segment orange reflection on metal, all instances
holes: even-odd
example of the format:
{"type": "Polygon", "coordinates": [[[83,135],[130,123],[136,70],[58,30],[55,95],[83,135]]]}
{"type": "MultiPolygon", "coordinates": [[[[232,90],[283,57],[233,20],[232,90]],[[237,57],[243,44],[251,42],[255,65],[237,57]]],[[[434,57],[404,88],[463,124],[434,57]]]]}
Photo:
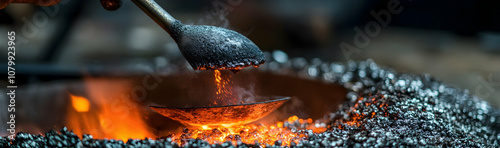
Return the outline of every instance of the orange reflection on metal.
{"type": "MultiPolygon", "coordinates": [[[[283,98],[267,101],[256,103],[250,103],[238,105],[213,106],[207,107],[176,108],[163,107],[151,106],[152,109],[166,117],[180,122],[184,124],[194,126],[201,127],[205,126],[210,127],[229,127],[246,124],[252,122],[261,118],[267,115],[278,108],[284,103],[290,99],[290,97],[283,98]]],[[[294,119],[297,119],[296,115],[294,119]]]]}

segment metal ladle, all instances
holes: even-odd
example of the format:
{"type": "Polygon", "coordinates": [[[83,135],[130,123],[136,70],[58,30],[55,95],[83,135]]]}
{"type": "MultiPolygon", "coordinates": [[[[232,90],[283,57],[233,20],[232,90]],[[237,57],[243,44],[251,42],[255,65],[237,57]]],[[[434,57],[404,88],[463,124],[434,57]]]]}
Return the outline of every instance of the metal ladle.
{"type": "Polygon", "coordinates": [[[153,0],[131,0],[147,14],[173,38],[177,44],[181,52],[186,59],[195,70],[229,70],[238,71],[244,68],[244,67],[253,66],[257,67],[265,62],[265,59],[263,53],[253,42],[243,35],[234,31],[227,29],[213,26],[199,25],[185,25],[171,16],[170,14],[163,9],[153,0]]]}
{"type": "MultiPolygon", "coordinates": [[[[218,27],[201,25],[185,25],[174,18],[163,9],[153,0],[131,0],[155,21],[159,25],[166,31],[168,32],[178,45],[181,52],[186,59],[195,70],[231,70],[235,72],[249,66],[253,66],[257,67],[265,62],[264,56],[261,50],[250,40],[244,36],[234,31],[218,27]]],[[[4,8],[11,3],[30,3],[42,6],[52,6],[60,2],[62,0],[0,0],[0,9],[4,8]]],[[[101,3],[104,8],[111,11],[117,10],[121,5],[121,0],[101,0],[101,3]]]]}

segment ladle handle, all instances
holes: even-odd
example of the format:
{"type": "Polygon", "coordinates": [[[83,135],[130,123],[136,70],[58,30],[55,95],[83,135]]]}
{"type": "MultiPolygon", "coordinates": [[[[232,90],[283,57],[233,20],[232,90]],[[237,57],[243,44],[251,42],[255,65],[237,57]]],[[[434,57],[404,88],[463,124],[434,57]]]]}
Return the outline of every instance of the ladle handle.
{"type": "Polygon", "coordinates": [[[167,31],[170,35],[172,30],[171,26],[176,20],[158,4],[153,0],[131,0],[151,18],[160,26],[166,31],[167,31]]]}

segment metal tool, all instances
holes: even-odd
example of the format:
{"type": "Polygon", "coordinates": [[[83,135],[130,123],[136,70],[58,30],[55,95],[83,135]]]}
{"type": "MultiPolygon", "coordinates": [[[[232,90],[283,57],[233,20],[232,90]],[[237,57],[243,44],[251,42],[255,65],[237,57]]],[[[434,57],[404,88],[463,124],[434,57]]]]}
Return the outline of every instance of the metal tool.
{"type": "Polygon", "coordinates": [[[153,0],[131,0],[155,21],[159,25],[166,31],[167,31],[176,42],[183,55],[194,69],[199,70],[215,69],[222,70],[230,70],[237,71],[248,66],[258,66],[266,62],[262,52],[254,43],[244,36],[234,31],[218,27],[201,25],[185,25],[174,18],[164,10],[153,0]]]}
{"type": "MultiPolygon", "coordinates": [[[[257,67],[265,62],[264,54],[253,42],[243,35],[234,31],[227,29],[213,26],[199,25],[185,25],[171,16],[170,14],[163,9],[153,0],[131,0],[169,34],[174,39],[183,55],[190,64],[195,70],[231,70],[235,72],[249,66],[257,67]]],[[[31,3],[43,6],[51,6],[61,1],[59,0],[0,0],[0,10],[10,3],[31,3]]],[[[121,5],[121,0],[101,0],[101,3],[106,10],[117,10],[121,5]]]]}
{"type": "Polygon", "coordinates": [[[249,123],[257,120],[267,115],[275,110],[288,100],[290,100],[290,97],[283,97],[278,99],[261,102],[253,103],[249,103],[233,105],[216,106],[200,107],[178,108],[172,107],[165,107],[151,106],[152,109],[166,117],[180,122],[188,125],[202,127],[200,126],[213,127],[230,127],[236,125],[241,125],[249,123]]]}

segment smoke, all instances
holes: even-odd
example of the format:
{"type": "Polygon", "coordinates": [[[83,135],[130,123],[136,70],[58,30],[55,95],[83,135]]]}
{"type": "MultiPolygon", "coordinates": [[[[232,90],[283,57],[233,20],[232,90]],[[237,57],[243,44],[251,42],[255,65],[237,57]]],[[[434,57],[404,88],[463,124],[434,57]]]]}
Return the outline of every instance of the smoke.
{"type": "Polygon", "coordinates": [[[211,2],[211,6],[206,9],[204,17],[199,20],[198,23],[208,25],[217,26],[225,28],[232,29],[231,25],[227,17],[229,13],[233,11],[235,6],[241,4],[242,0],[237,0],[229,2],[230,1],[216,0],[212,0],[211,2]]]}
{"type": "Polygon", "coordinates": [[[216,26],[232,30],[236,30],[241,33],[245,35],[247,35],[251,33],[255,27],[252,28],[248,30],[239,30],[233,26],[231,24],[229,18],[228,20],[228,15],[232,13],[235,9],[243,3],[243,0],[211,0],[211,6],[204,8],[206,9],[202,18],[198,20],[197,24],[216,26]]]}
{"type": "Polygon", "coordinates": [[[237,79],[233,78],[233,73],[227,71],[223,72],[216,70],[214,72],[214,82],[216,87],[212,102],[215,102],[210,105],[230,105],[248,103],[253,103],[258,102],[254,89],[254,83],[252,82],[248,84],[242,84],[237,82],[237,79]]]}
{"type": "Polygon", "coordinates": [[[253,84],[251,84],[249,88],[250,89],[246,89],[242,87],[236,86],[233,87],[233,90],[236,95],[237,95],[238,99],[245,103],[253,103],[257,102],[256,99],[256,97],[254,89],[255,85],[253,84]]]}

